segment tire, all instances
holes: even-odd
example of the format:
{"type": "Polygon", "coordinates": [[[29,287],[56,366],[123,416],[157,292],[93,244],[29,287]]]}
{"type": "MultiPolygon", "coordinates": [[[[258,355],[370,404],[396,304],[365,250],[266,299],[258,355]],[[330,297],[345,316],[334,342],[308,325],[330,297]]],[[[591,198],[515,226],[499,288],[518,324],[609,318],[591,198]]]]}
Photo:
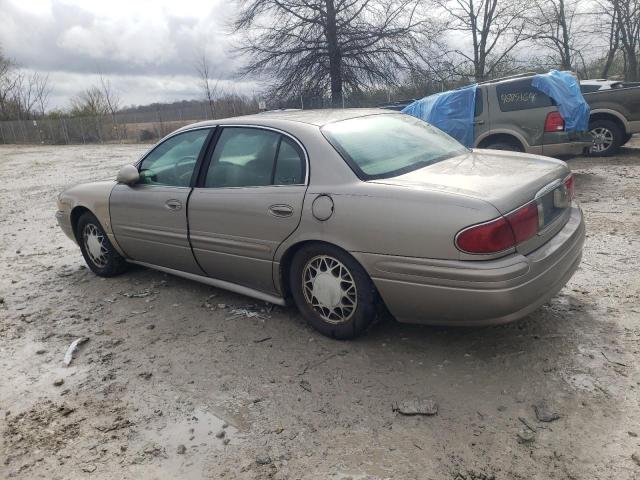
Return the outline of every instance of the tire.
{"type": "Polygon", "coordinates": [[[634,134],[626,134],[623,139],[621,146],[626,145],[631,139],[633,135],[634,134]]]}
{"type": "Polygon", "coordinates": [[[86,263],[95,274],[102,277],[110,277],[118,275],[127,270],[128,265],[124,258],[116,251],[107,236],[96,217],[88,212],[84,212],[79,219],[76,228],[76,237],[80,246],[81,251],[86,263]]]}
{"type": "Polygon", "coordinates": [[[615,154],[623,143],[625,137],[625,133],[621,129],[616,123],[610,120],[602,119],[598,119],[590,122],[589,129],[593,139],[593,144],[589,152],[592,157],[605,157],[615,154]]]}
{"type": "Polygon", "coordinates": [[[523,149],[519,146],[512,143],[502,142],[496,142],[490,144],[482,148],[497,150],[523,152],[523,149]]]}
{"type": "Polygon", "coordinates": [[[324,335],[341,340],[352,339],[362,334],[377,316],[379,299],[375,286],[362,266],[350,255],[341,249],[331,245],[317,243],[304,246],[295,255],[290,266],[290,288],[294,302],[302,314],[311,326],[324,335]]]}

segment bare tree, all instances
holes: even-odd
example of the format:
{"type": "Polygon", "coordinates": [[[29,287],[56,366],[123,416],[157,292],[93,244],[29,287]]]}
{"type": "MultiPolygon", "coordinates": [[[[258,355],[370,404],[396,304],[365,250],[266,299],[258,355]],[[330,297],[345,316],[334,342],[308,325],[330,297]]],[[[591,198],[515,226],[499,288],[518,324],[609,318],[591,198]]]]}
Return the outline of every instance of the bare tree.
{"type": "Polygon", "coordinates": [[[532,0],[533,11],[528,23],[529,29],[529,35],[533,40],[536,48],[543,47],[551,52],[548,63],[564,70],[570,70],[576,65],[578,58],[583,51],[588,41],[582,34],[586,28],[586,13],[579,8],[585,3],[578,0],[532,0]]]}
{"type": "Polygon", "coordinates": [[[200,86],[208,105],[211,118],[215,118],[215,99],[218,93],[218,86],[219,82],[217,79],[214,83],[211,78],[212,71],[207,58],[206,52],[204,50],[197,60],[195,67],[200,80],[200,86]]]}
{"type": "Polygon", "coordinates": [[[619,35],[620,48],[621,48],[625,57],[625,76],[628,81],[636,81],[640,79],[639,59],[640,51],[640,0],[608,0],[607,4],[615,13],[616,25],[619,35]]]}
{"type": "Polygon", "coordinates": [[[49,99],[52,89],[49,84],[49,74],[43,75],[38,74],[34,79],[34,84],[36,99],[36,101],[40,115],[44,117],[49,103],[49,99]]]}
{"type": "MultiPolygon", "coordinates": [[[[240,8],[235,25],[236,31],[243,32],[243,45],[237,50],[249,60],[241,74],[264,74],[272,79],[272,94],[284,97],[302,93],[322,96],[330,91],[333,106],[342,106],[344,90],[356,92],[370,86],[396,82],[400,75],[425,56],[425,51],[429,45],[427,31],[428,22],[419,12],[420,0],[239,0],[240,8]]],[[[435,37],[435,29],[431,28],[428,32],[435,37]]]]}
{"type": "Polygon", "coordinates": [[[77,116],[104,116],[109,111],[104,94],[98,86],[92,86],[71,99],[71,114],[77,116]]]}
{"type": "Polygon", "coordinates": [[[618,28],[618,20],[615,8],[612,12],[604,17],[608,20],[605,25],[606,25],[608,34],[609,46],[602,70],[602,78],[608,78],[612,66],[619,48],[620,48],[620,31],[618,28]]]}
{"type": "Polygon", "coordinates": [[[103,73],[99,73],[99,86],[103,99],[106,112],[110,115],[115,132],[116,138],[120,138],[120,133],[118,128],[117,113],[120,108],[120,96],[112,85],[110,80],[104,77],[103,73]]]}
{"type": "MultiPolygon", "coordinates": [[[[504,65],[511,60],[511,55],[514,49],[522,42],[527,39],[525,11],[528,7],[524,0],[434,0],[444,10],[450,21],[446,28],[462,32],[470,36],[471,44],[471,51],[460,49],[453,51],[464,59],[463,63],[471,66],[471,75],[478,81],[484,80],[499,71],[504,71],[504,65]]],[[[464,74],[468,72],[459,72],[464,74]]]]}

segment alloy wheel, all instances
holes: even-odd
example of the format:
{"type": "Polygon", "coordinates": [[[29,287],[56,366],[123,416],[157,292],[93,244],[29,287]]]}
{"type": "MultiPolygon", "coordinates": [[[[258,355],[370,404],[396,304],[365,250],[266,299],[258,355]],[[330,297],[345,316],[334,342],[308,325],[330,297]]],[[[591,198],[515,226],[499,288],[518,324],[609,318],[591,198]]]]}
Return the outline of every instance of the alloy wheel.
{"type": "Polygon", "coordinates": [[[604,127],[596,127],[590,131],[593,141],[591,149],[592,152],[599,153],[603,152],[607,150],[612,146],[614,138],[613,134],[608,128],[604,127]]]}
{"type": "Polygon", "coordinates": [[[355,312],[357,305],[357,291],[355,281],[351,273],[345,265],[335,258],[327,255],[319,255],[310,259],[303,268],[302,277],[302,288],[305,299],[309,306],[328,323],[339,324],[348,321],[355,312]]]}

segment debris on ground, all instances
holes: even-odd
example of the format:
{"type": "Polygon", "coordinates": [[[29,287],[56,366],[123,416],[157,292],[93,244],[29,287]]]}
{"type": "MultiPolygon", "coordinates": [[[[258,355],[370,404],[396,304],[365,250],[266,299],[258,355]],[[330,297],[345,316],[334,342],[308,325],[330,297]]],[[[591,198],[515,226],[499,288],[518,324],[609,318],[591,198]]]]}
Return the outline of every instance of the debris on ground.
{"type": "Polygon", "coordinates": [[[152,372],[142,372],[138,374],[139,377],[144,379],[145,380],[149,380],[152,376],[152,372]]]}
{"type": "Polygon", "coordinates": [[[311,392],[311,386],[309,382],[308,381],[303,379],[299,382],[299,386],[304,390],[308,392],[311,392]]]}
{"type": "Polygon", "coordinates": [[[151,295],[156,294],[159,292],[152,290],[148,289],[137,293],[130,293],[128,292],[122,293],[123,296],[129,298],[144,298],[151,295]]]}
{"type": "Polygon", "coordinates": [[[265,337],[257,339],[254,340],[254,343],[261,343],[272,339],[272,337],[268,336],[266,337],[265,337]]]}
{"type": "Polygon", "coordinates": [[[272,460],[270,456],[266,454],[262,454],[264,455],[258,455],[256,458],[256,463],[259,465],[267,465],[272,463],[272,460]]]}
{"type": "Polygon", "coordinates": [[[640,466],[640,452],[636,452],[631,455],[632,460],[639,466],[640,466]]]}
{"type": "Polygon", "coordinates": [[[219,430],[215,435],[216,438],[222,438],[224,437],[226,433],[225,430],[219,430]]]}
{"type": "Polygon", "coordinates": [[[68,348],[64,356],[63,363],[64,361],[65,366],[69,366],[73,359],[73,355],[79,346],[90,340],[86,337],[80,337],[72,342],[68,348]]]}
{"type": "Polygon", "coordinates": [[[524,428],[519,431],[517,435],[518,439],[518,443],[524,444],[533,442],[535,439],[535,432],[531,430],[528,428],[524,428]]]}
{"type": "Polygon", "coordinates": [[[53,385],[57,387],[62,386],[64,384],[64,380],[61,378],[54,380],[53,385]]]}
{"type": "Polygon", "coordinates": [[[546,401],[543,400],[533,406],[535,411],[536,417],[540,422],[551,422],[557,420],[561,417],[559,413],[552,411],[549,407],[546,401]]]}
{"type": "Polygon", "coordinates": [[[438,414],[438,406],[436,402],[431,399],[418,399],[414,400],[406,400],[397,402],[392,405],[392,410],[406,416],[420,415],[432,416],[438,414]]]}
{"type": "Polygon", "coordinates": [[[267,315],[255,309],[255,305],[243,308],[238,308],[230,310],[230,315],[225,319],[230,320],[241,318],[243,317],[248,318],[254,318],[258,319],[263,320],[271,318],[270,315],[267,315]]]}
{"type": "Polygon", "coordinates": [[[184,444],[179,444],[177,448],[177,454],[185,454],[186,450],[186,448],[184,444]]]}

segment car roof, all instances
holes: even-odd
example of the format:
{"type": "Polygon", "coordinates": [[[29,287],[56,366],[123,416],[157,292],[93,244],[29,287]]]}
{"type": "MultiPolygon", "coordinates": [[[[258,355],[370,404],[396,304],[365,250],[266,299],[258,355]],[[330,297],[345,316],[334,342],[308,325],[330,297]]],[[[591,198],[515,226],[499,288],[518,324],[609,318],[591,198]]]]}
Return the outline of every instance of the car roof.
{"type": "Polygon", "coordinates": [[[347,109],[329,109],[307,110],[279,110],[269,111],[248,115],[205,121],[190,125],[183,128],[192,128],[196,126],[219,125],[239,123],[244,124],[244,123],[268,126],[272,120],[302,123],[318,126],[322,126],[334,122],[371,115],[386,114],[397,114],[398,112],[377,108],[351,108],[347,109]]]}

